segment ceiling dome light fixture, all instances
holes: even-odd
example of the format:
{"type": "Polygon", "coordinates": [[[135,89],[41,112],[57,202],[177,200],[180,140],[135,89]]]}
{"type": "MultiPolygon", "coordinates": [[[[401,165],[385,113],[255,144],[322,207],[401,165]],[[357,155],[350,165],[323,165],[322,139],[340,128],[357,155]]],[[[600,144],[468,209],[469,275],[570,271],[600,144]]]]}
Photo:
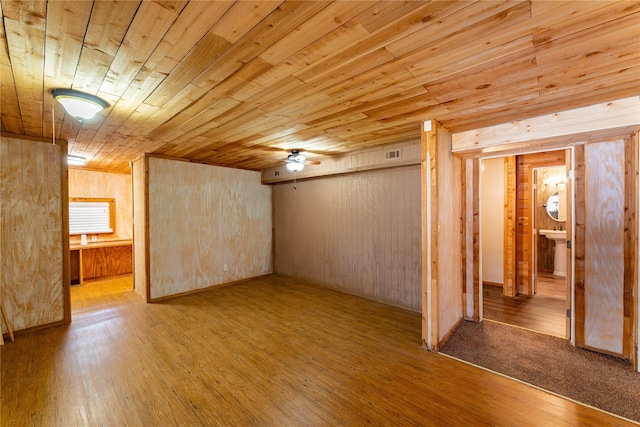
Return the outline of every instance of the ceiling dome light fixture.
{"type": "Polygon", "coordinates": [[[68,161],[68,165],[79,166],[84,166],[86,163],[86,158],[80,156],[74,155],[68,155],[67,157],[68,161]]]}
{"type": "Polygon", "coordinates": [[[96,96],[75,90],[71,89],[53,89],[51,92],[54,99],[61,103],[65,109],[67,113],[80,120],[86,120],[91,118],[97,113],[110,105],[107,102],[96,96]]]}

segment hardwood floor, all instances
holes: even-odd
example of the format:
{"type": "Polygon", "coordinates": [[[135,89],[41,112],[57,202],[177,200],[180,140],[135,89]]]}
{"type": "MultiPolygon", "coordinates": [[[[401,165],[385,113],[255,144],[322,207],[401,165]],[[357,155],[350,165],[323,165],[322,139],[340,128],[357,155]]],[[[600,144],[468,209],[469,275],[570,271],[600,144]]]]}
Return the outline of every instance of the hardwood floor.
{"type": "Polygon", "coordinates": [[[484,284],[483,289],[483,317],[488,320],[501,322],[560,337],[566,337],[565,283],[564,278],[549,274],[541,273],[538,280],[537,293],[533,296],[503,297],[502,287],[484,284]]]}
{"type": "Polygon", "coordinates": [[[626,421],[442,355],[426,352],[420,348],[422,315],[273,275],[149,305],[132,291],[109,293],[101,297],[88,286],[73,292],[73,324],[26,334],[2,347],[2,426],[165,426],[258,425],[262,426],[369,425],[530,425],[535,426],[626,425],[626,421]]]}

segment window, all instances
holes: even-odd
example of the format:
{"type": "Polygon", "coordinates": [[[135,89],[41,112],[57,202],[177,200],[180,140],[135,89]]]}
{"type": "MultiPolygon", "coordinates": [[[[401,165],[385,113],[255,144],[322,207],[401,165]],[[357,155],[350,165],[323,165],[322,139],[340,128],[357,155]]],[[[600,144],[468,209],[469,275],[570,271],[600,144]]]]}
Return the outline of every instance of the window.
{"type": "Polygon", "coordinates": [[[113,233],[115,221],[115,199],[79,198],[70,198],[69,209],[69,235],[113,233]]]}

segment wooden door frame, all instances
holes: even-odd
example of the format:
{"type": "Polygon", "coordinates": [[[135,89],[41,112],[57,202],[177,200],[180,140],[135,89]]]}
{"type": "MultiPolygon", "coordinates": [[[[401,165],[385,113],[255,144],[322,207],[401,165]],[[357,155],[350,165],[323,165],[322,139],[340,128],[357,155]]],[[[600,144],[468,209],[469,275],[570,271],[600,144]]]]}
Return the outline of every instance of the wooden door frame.
{"type": "MultiPolygon", "coordinates": [[[[565,157],[572,167],[571,193],[574,202],[571,207],[567,224],[568,228],[567,233],[571,237],[572,247],[567,252],[570,261],[567,265],[568,283],[572,294],[571,303],[571,319],[568,326],[570,339],[573,345],[584,346],[584,301],[585,213],[584,198],[578,195],[584,191],[584,146],[589,143],[623,139],[625,143],[625,185],[626,189],[625,206],[625,224],[628,231],[625,235],[625,334],[630,333],[624,340],[623,345],[627,346],[630,360],[634,369],[639,371],[638,356],[638,340],[640,301],[638,297],[638,271],[640,264],[638,253],[640,249],[638,235],[640,227],[640,219],[637,214],[640,210],[638,196],[640,155],[638,147],[638,133],[631,136],[593,140],[586,139],[578,143],[559,144],[539,151],[565,150],[571,154],[565,157]]],[[[474,271],[465,273],[474,277],[473,294],[465,297],[474,299],[474,303],[466,305],[473,308],[473,314],[467,312],[465,317],[470,320],[481,321],[483,315],[477,312],[482,307],[481,294],[481,278],[477,262],[466,265],[473,265],[474,271]]],[[[499,149],[492,152],[490,157],[504,156],[529,153],[530,143],[519,149],[512,146],[501,153],[499,149]]],[[[465,235],[470,231],[474,239],[479,236],[479,221],[467,224],[463,228],[465,235]]],[[[465,256],[475,259],[481,256],[480,247],[464,248],[465,256]]],[[[465,156],[467,166],[470,162],[477,164],[484,157],[489,157],[480,152],[472,156],[465,156]]],[[[476,178],[471,182],[466,182],[465,187],[474,189],[477,195],[478,185],[476,178]]],[[[468,201],[469,197],[468,192],[462,196],[468,201]]],[[[465,178],[475,177],[475,174],[468,174],[465,178]]],[[[463,238],[468,241],[468,235],[463,238]]],[[[467,215],[462,216],[466,221],[467,215]]]]}

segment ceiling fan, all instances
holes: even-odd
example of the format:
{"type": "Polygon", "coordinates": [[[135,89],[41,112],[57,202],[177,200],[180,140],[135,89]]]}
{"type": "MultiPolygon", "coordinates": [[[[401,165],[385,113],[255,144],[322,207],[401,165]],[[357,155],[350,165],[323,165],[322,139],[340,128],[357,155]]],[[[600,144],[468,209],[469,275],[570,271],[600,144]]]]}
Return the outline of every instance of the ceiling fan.
{"type": "Polygon", "coordinates": [[[304,167],[304,165],[317,165],[321,163],[319,161],[307,160],[307,156],[300,154],[300,150],[296,149],[293,149],[286,159],[286,165],[287,169],[293,172],[301,171],[304,167]]]}

